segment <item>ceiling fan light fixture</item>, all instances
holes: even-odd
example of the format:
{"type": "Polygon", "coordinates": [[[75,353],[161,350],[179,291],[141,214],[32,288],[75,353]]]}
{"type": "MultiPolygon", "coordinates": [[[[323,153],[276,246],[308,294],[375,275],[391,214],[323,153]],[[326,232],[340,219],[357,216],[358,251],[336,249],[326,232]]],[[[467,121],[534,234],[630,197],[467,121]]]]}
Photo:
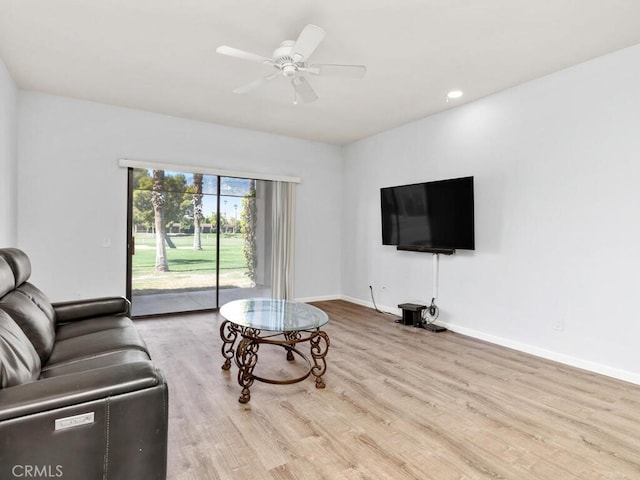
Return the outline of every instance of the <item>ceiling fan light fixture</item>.
{"type": "Polygon", "coordinates": [[[289,77],[294,77],[297,71],[297,69],[295,65],[291,64],[287,64],[282,67],[282,72],[284,76],[289,77]]]}

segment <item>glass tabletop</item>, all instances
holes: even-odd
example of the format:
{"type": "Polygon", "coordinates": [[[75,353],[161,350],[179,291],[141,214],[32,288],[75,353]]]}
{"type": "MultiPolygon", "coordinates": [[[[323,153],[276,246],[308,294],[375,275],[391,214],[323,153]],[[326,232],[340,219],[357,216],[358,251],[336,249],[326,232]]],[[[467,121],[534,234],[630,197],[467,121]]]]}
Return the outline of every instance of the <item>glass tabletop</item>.
{"type": "Polygon", "coordinates": [[[305,303],[277,299],[263,298],[253,298],[232,301],[222,306],[220,312],[225,319],[235,324],[245,327],[268,331],[286,332],[310,330],[318,328],[324,325],[329,321],[326,313],[318,308],[305,303]]]}

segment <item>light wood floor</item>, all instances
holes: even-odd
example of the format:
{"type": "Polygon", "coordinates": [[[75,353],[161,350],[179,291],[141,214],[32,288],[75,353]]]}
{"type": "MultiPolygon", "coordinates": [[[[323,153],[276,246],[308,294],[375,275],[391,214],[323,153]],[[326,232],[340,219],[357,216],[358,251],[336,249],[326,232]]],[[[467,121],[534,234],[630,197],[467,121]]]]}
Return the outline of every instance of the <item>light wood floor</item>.
{"type": "MultiPolygon", "coordinates": [[[[640,479],[640,387],[545,360],[450,332],[436,334],[394,323],[393,318],[344,301],[315,303],[329,314],[331,322],[324,328],[331,340],[324,390],[316,390],[312,379],[288,386],[254,383],[250,403],[240,405],[235,364],[230,372],[221,370],[220,315],[211,313],[137,321],[138,326],[170,385],[169,480],[350,479],[487,479],[540,480],[640,479]]],[[[282,350],[274,352],[260,350],[259,368],[289,369],[282,350]]]]}

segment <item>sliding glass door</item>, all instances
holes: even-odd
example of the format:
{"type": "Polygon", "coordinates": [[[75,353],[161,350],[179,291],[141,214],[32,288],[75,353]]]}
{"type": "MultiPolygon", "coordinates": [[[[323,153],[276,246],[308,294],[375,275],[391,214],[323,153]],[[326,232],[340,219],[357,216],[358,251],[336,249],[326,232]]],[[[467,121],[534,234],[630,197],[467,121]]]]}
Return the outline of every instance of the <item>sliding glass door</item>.
{"type": "Polygon", "coordinates": [[[270,182],[191,173],[146,169],[129,169],[129,239],[127,293],[132,302],[132,316],[144,316],[215,309],[231,299],[270,295],[270,238],[269,230],[271,214],[269,197],[270,182]]]}

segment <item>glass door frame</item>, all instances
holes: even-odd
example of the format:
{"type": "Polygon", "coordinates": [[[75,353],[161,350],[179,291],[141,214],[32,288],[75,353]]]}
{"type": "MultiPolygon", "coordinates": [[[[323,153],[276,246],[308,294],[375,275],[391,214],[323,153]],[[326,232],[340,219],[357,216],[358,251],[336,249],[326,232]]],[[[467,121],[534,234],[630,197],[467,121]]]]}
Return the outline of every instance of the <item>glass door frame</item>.
{"type": "MultiPolygon", "coordinates": [[[[127,250],[126,273],[126,284],[125,293],[126,297],[131,304],[133,303],[132,279],[133,265],[133,256],[135,253],[135,237],[133,231],[133,204],[134,182],[134,167],[127,167],[127,174],[127,250]]],[[[211,308],[205,308],[198,310],[190,310],[187,312],[169,312],[153,314],[145,314],[138,317],[143,318],[156,316],[176,314],[215,311],[219,310],[220,306],[219,283],[220,275],[220,197],[221,177],[216,174],[216,210],[218,213],[216,216],[216,237],[215,260],[216,264],[215,275],[216,279],[215,292],[215,307],[211,308]]]]}
{"type": "MultiPolygon", "coordinates": [[[[215,257],[215,287],[210,287],[215,289],[215,307],[190,310],[179,312],[152,313],[136,315],[136,318],[147,318],[156,316],[187,313],[214,311],[220,310],[220,286],[221,260],[222,206],[221,204],[223,195],[222,190],[223,179],[228,178],[239,178],[256,181],[246,177],[236,177],[216,175],[216,212],[215,235],[216,243],[214,255],[215,257]]],[[[127,220],[126,283],[126,298],[133,304],[133,256],[135,252],[134,217],[133,219],[134,203],[134,195],[135,187],[134,168],[143,168],[141,167],[127,167],[127,212],[126,216],[127,220]]]]}

